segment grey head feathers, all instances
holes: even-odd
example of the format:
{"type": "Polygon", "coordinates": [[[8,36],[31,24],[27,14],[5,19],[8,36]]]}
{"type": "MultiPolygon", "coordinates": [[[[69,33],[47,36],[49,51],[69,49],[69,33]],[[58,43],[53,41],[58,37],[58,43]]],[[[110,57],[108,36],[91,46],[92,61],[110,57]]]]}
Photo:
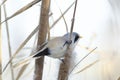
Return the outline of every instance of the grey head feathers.
{"type": "MultiPolygon", "coordinates": [[[[78,41],[80,37],[78,33],[74,32],[72,32],[72,40],[74,43],[78,41]]],[[[64,35],[65,38],[70,39],[70,33],[68,33],[64,35]]]]}

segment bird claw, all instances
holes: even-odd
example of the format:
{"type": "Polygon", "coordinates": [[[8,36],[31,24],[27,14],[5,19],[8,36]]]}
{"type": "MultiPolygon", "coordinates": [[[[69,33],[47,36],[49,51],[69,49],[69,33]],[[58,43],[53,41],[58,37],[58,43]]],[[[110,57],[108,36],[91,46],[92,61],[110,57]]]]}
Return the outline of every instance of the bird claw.
{"type": "Polygon", "coordinates": [[[59,59],[64,65],[65,63],[64,59],[59,59]]]}
{"type": "Polygon", "coordinates": [[[67,44],[69,44],[69,46],[72,42],[72,40],[69,40],[64,43],[63,47],[67,44]]]}
{"type": "Polygon", "coordinates": [[[70,45],[72,42],[72,40],[68,40],[68,41],[65,42],[70,45]]]}

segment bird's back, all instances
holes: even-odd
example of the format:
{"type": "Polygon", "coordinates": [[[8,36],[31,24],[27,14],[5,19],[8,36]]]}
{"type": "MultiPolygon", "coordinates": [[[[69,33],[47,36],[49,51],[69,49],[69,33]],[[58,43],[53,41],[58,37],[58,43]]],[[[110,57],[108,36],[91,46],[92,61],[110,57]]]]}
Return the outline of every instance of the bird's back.
{"type": "Polygon", "coordinates": [[[50,49],[49,49],[51,54],[53,55],[48,55],[55,58],[63,57],[67,49],[67,48],[66,44],[64,47],[63,45],[65,44],[66,40],[62,37],[57,37],[49,41],[47,45],[50,49]]]}

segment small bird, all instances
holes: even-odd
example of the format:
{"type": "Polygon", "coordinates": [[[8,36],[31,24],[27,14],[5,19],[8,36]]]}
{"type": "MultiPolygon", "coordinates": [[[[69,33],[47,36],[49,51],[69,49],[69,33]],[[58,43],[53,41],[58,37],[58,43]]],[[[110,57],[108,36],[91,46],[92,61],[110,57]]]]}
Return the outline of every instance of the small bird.
{"type": "Polygon", "coordinates": [[[55,58],[60,58],[64,57],[64,56],[67,51],[68,46],[70,46],[70,48],[74,48],[79,39],[80,38],[82,38],[77,34],[79,33],[73,32],[71,37],[71,41],[70,38],[70,33],[68,33],[61,37],[57,37],[49,41],[48,42],[44,49],[41,50],[36,53],[33,57],[34,59],[34,57],[47,56],[55,58]]]}
{"type": "Polygon", "coordinates": [[[21,63],[14,65],[17,66],[21,64],[27,64],[29,60],[30,63],[30,60],[35,59],[33,58],[37,59],[35,58],[40,58],[42,56],[48,56],[53,58],[57,58],[60,59],[65,57],[63,56],[67,53],[68,47],[69,45],[70,49],[73,49],[76,45],[78,41],[78,40],[82,37],[77,34],[79,33],[73,32],[72,31],[71,37],[71,41],[70,38],[70,33],[68,33],[60,37],[55,37],[57,38],[52,39],[46,43],[46,44],[42,49],[38,51],[33,55],[25,59],[23,60],[25,61],[19,62],[21,63]]]}

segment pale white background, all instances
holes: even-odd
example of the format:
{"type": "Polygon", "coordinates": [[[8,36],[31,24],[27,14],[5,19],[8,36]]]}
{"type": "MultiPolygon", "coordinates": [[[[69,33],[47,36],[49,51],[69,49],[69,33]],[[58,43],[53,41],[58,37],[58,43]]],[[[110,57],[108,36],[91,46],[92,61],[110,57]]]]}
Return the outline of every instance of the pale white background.
{"type": "MultiPolygon", "coordinates": [[[[117,80],[117,79],[120,75],[120,67],[119,63],[120,57],[120,53],[119,49],[120,45],[119,39],[120,40],[119,34],[120,28],[119,22],[120,18],[119,13],[119,8],[120,1],[118,0],[78,0],[78,4],[77,9],[75,21],[74,30],[76,32],[83,36],[83,39],[80,40],[74,51],[74,59],[75,63],[76,63],[90,51],[86,50],[85,47],[89,47],[91,49],[98,47],[96,51],[85,59],[85,60],[76,67],[69,79],[70,80],[117,80]],[[80,73],[76,74],[76,72],[93,62],[96,60],[100,61],[91,67],[80,73]]],[[[40,7],[41,3],[38,3],[31,8],[19,15],[13,18],[8,21],[9,25],[10,35],[10,40],[12,49],[12,53],[14,53],[19,46],[25,39],[36,26],[38,25],[40,12],[40,7]]],[[[50,26],[61,14],[59,10],[60,7],[63,13],[70,5],[71,5],[74,0],[51,0],[51,5],[50,10],[53,14],[51,18],[50,16],[50,26]]],[[[52,59],[47,57],[45,61],[45,70],[43,79],[46,80],[56,80],[60,61],[56,59],[52,59]]],[[[28,3],[32,1],[33,0],[9,0],[4,4],[6,4],[7,14],[8,17],[28,3]]],[[[9,59],[8,52],[7,40],[6,33],[5,24],[2,24],[2,50],[3,68],[9,59]]],[[[65,34],[66,33],[65,26],[63,19],[61,19],[55,26],[51,31],[51,36],[61,36],[65,34]]],[[[17,57],[17,59],[22,59],[26,56],[27,57],[31,51],[32,49],[35,50],[35,45],[33,48],[33,43],[35,38],[35,35],[27,44],[24,49],[22,49],[17,57]]],[[[35,63],[31,62],[30,65],[24,74],[20,79],[21,80],[33,80],[34,64],[35,63]]],[[[71,21],[74,7],[73,7],[66,13],[65,18],[70,30],[71,21]]],[[[3,75],[3,80],[10,80],[11,78],[10,71],[8,68],[7,70],[3,75]]],[[[4,20],[4,16],[3,7],[2,8],[2,21],[4,20]]],[[[15,69],[15,75],[19,70],[20,69],[15,69]]]]}

